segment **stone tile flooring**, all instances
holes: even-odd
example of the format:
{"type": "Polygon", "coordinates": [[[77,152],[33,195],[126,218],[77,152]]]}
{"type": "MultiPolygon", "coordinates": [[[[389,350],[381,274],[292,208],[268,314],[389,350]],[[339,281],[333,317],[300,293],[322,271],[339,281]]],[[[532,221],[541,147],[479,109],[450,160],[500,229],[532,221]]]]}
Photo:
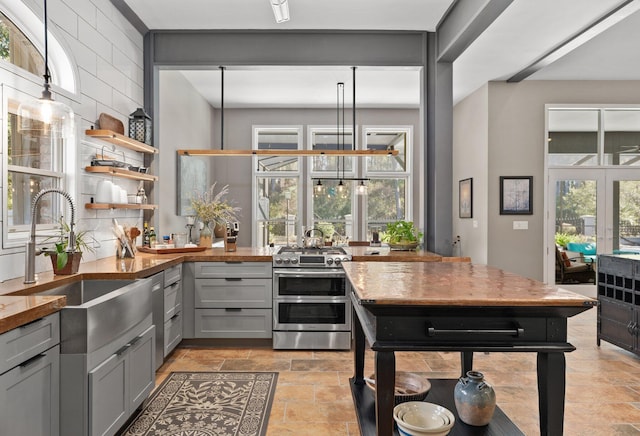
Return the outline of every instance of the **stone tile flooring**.
{"type": "MultiPolygon", "coordinates": [[[[159,384],[170,371],[279,371],[279,376],[275,398],[269,422],[268,436],[293,435],[318,436],[341,435],[360,435],[347,381],[353,374],[352,352],[348,351],[275,351],[268,348],[218,348],[180,345],[156,374],[159,384]]],[[[565,416],[565,435],[575,436],[614,435],[640,435],[640,358],[606,342],[596,347],[596,308],[569,319],[569,340],[578,350],[566,355],[567,377],[565,416]]],[[[536,356],[530,353],[475,353],[474,368],[484,373],[487,380],[496,390],[498,404],[526,435],[539,435],[536,378],[536,356]]],[[[421,372],[431,378],[458,378],[460,373],[459,353],[409,353],[397,353],[397,370],[421,372]]],[[[366,373],[372,373],[372,353],[366,355],[366,373]]]]}

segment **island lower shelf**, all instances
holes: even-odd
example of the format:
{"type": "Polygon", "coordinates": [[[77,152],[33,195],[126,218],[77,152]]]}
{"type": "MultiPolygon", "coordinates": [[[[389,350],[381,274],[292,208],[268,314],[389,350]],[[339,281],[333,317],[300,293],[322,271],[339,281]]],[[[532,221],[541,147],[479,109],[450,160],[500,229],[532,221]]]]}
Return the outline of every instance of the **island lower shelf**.
{"type": "MultiPolygon", "coordinates": [[[[500,408],[496,407],[493,418],[487,426],[479,427],[470,426],[460,421],[455,408],[453,393],[457,380],[449,379],[430,379],[431,389],[424,401],[438,404],[448,409],[454,414],[456,421],[448,436],[469,436],[473,435],[494,436],[519,436],[524,434],[506,415],[500,408]]],[[[364,382],[360,385],[355,383],[355,378],[350,378],[350,385],[361,435],[376,435],[375,402],[374,395],[364,382]]],[[[393,435],[399,435],[396,426],[393,435]]]]}

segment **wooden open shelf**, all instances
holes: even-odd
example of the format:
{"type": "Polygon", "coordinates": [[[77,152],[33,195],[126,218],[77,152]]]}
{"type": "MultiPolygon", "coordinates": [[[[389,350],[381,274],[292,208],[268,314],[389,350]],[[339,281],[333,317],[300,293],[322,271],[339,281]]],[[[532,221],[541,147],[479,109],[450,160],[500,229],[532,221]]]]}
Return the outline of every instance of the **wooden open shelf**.
{"type": "Polygon", "coordinates": [[[110,130],[98,129],[94,130],[90,129],[84,131],[87,136],[101,139],[119,146],[125,147],[135,151],[152,154],[159,153],[158,149],[151,146],[110,130]]]}
{"type": "Polygon", "coordinates": [[[89,166],[85,167],[85,172],[96,173],[100,173],[104,174],[108,173],[113,175],[119,177],[137,180],[150,181],[154,182],[158,180],[158,177],[144,173],[141,173],[124,169],[122,168],[106,166],[89,166]]]}
{"type": "Polygon", "coordinates": [[[155,210],[158,206],[154,204],[140,204],[118,203],[85,203],[85,209],[101,210],[114,209],[130,209],[155,210]]]}

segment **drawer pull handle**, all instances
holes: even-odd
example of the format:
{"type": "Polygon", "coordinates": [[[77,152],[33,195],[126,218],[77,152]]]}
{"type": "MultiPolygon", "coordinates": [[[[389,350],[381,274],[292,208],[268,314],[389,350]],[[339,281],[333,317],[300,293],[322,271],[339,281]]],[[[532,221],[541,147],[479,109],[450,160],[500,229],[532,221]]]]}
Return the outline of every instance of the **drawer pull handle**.
{"type": "Polygon", "coordinates": [[[128,343],[116,351],[115,354],[119,356],[125,352],[129,347],[130,349],[131,343],[128,343]]]}
{"type": "Polygon", "coordinates": [[[170,321],[175,319],[179,317],[180,313],[177,313],[173,315],[170,319],[170,321]]]}
{"type": "Polygon", "coordinates": [[[133,346],[137,343],[142,339],[142,336],[139,336],[135,338],[127,345],[131,346],[133,346]]]}
{"type": "Polygon", "coordinates": [[[433,327],[427,327],[427,333],[429,337],[435,337],[436,335],[457,334],[486,335],[507,335],[517,337],[521,337],[524,333],[524,329],[520,327],[512,329],[437,329],[433,327]]]}
{"type": "Polygon", "coordinates": [[[225,261],[226,264],[240,264],[243,262],[241,261],[225,261]]]}
{"type": "Polygon", "coordinates": [[[242,281],[242,278],[225,278],[225,281],[242,281]]]}
{"type": "Polygon", "coordinates": [[[45,352],[37,355],[32,357],[19,365],[22,369],[23,368],[37,361],[46,356],[45,352]]]}
{"type": "Polygon", "coordinates": [[[225,308],[225,311],[228,312],[241,312],[242,310],[242,308],[225,308]]]}

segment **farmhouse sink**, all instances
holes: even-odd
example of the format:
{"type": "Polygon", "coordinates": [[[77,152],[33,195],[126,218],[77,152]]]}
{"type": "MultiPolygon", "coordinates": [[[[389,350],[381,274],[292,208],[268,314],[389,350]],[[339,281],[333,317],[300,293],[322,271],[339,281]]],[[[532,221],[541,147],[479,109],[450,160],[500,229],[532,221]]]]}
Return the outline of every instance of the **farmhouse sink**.
{"type": "Polygon", "coordinates": [[[150,279],[126,280],[90,280],[86,279],[38,293],[35,295],[64,295],[67,299],[67,304],[61,311],[61,344],[60,352],[64,354],[87,354],[97,350],[106,345],[141,322],[152,312],[152,288],[150,279]]]}

